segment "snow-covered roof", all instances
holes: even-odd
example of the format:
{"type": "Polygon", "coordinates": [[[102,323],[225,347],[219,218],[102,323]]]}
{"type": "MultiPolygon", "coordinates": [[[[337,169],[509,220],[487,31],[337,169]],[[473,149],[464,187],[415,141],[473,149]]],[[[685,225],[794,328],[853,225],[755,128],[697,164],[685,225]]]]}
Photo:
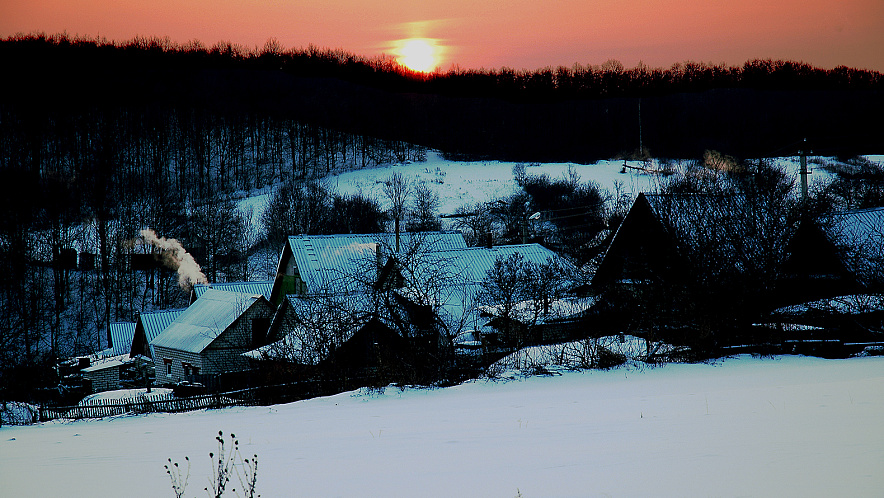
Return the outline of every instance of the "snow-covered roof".
{"type": "Polygon", "coordinates": [[[106,369],[111,368],[119,367],[129,362],[128,354],[124,355],[118,355],[118,356],[95,361],[88,367],[81,370],[84,373],[89,373],[106,369]]]}
{"type": "Polygon", "coordinates": [[[333,346],[338,347],[345,342],[361,327],[373,318],[377,318],[376,314],[372,313],[372,296],[362,293],[338,295],[323,295],[313,296],[287,295],[285,303],[280,308],[274,321],[286,319],[286,335],[275,342],[241,354],[252,359],[281,359],[300,362],[304,364],[316,364],[322,359],[320,353],[329,344],[321,344],[317,339],[316,329],[321,329],[331,340],[337,342],[333,346]]]}
{"type": "Polygon", "coordinates": [[[681,249],[687,253],[697,249],[704,250],[714,249],[723,254],[732,254],[746,262],[764,251],[777,250],[770,246],[771,238],[779,235],[773,231],[778,224],[762,219],[765,213],[750,205],[745,196],[739,195],[705,194],[693,193],[689,194],[643,194],[654,213],[675,238],[681,249]],[[764,228],[771,228],[770,233],[763,233],[764,228]]]}
{"type": "MultiPolygon", "coordinates": [[[[525,262],[541,265],[558,258],[557,254],[541,245],[533,243],[487,247],[475,247],[434,252],[427,257],[432,257],[449,266],[451,274],[457,276],[455,280],[465,283],[476,284],[483,281],[498,259],[506,258],[519,253],[525,262]]],[[[428,265],[428,271],[435,271],[439,264],[428,265]]]]}
{"type": "Polygon", "coordinates": [[[263,296],[250,294],[208,289],[205,293],[175,319],[161,334],[151,341],[152,347],[164,347],[188,352],[199,353],[204,349],[222,333],[263,296]]]}
{"type": "Polygon", "coordinates": [[[801,315],[810,312],[814,312],[848,314],[858,314],[884,310],[884,296],[879,295],[859,294],[853,294],[817,300],[779,308],[771,313],[775,316],[790,315],[801,315]]]}
{"type": "Polygon", "coordinates": [[[519,244],[489,247],[476,247],[438,251],[422,255],[423,261],[413,266],[415,273],[412,277],[421,282],[431,282],[435,279],[439,283],[434,288],[421,291],[410,287],[407,281],[405,287],[397,291],[400,295],[416,303],[432,306],[449,331],[455,333],[465,328],[484,330],[487,320],[481,317],[481,312],[476,298],[482,289],[481,284],[498,259],[507,258],[515,254],[521,255],[525,263],[542,265],[559,258],[554,252],[538,244],[519,244]],[[424,295],[431,291],[433,295],[424,295]]]}
{"type": "MultiPolygon", "coordinates": [[[[357,289],[355,277],[365,273],[366,267],[376,264],[379,251],[384,255],[391,255],[395,250],[395,235],[387,233],[377,234],[301,235],[288,237],[288,245],[300,276],[306,285],[309,293],[314,293],[329,289],[338,292],[351,292],[357,289]]],[[[461,232],[444,231],[442,232],[400,232],[400,252],[409,251],[435,251],[468,247],[461,232]]]]}
{"type": "Polygon", "coordinates": [[[211,283],[203,284],[194,284],[193,291],[196,299],[203,295],[208,289],[212,289],[252,294],[258,294],[262,295],[269,300],[272,291],[273,281],[242,282],[211,283]]]}

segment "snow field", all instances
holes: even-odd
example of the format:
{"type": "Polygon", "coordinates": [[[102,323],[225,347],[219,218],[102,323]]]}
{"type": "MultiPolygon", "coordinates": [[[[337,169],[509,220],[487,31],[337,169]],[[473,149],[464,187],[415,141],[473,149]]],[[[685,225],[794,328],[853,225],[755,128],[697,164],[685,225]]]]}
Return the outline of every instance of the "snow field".
{"type": "Polygon", "coordinates": [[[880,496],[884,482],[884,357],[831,360],[789,356],[763,359],[741,356],[715,363],[565,373],[555,376],[493,381],[479,380],[446,389],[386,389],[383,394],[359,391],[272,407],[236,408],[179,414],[157,414],[0,429],[0,477],[4,496],[173,496],[163,465],[168,457],[182,464],[189,455],[192,466],[187,496],[201,496],[210,471],[208,452],[216,450],[214,438],[218,431],[237,434],[244,456],[259,455],[258,491],[264,496],[517,496],[726,496],[880,496]]]}

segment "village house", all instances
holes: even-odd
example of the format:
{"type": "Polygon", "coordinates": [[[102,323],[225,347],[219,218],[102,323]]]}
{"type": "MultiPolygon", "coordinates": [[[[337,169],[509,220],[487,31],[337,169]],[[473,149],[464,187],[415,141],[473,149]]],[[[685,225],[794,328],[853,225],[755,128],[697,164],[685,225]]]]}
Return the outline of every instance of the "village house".
{"type": "Polygon", "coordinates": [[[785,340],[810,340],[834,342],[855,343],[859,346],[868,343],[880,343],[884,338],[884,232],[884,207],[834,213],[815,219],[802,220],[787,250],[788,255],[778,287],[779,307],[771,312],[764,325],[775,330],[775,334],[785,340]]]}
{"type": "Polygon", "coordinates": [[[797,302],[857,293],[881,293],[884,289],[884,207],[832,213],[816,219],[802,220],[787,250],[788,257],[784,265],[782,287],[795,295],[793,301],[797,302]]]}
{"type": "Polygon", "coordinates": [[[596,326],[612,333],[626,331],[654,339],[663,339],[680,344],[689,344],[695,349],[714,348],[737,341],[749,340],[751,322],[774,307],[775,285],[785,257],[785,250],[791,231],[781,210],[769,199],[751,199],[739,194],[656,194],[640,193],[616,231],[592,279],[592,287],[599,300],[593,310],[596,326]]]}
{"type": "Polygon", "coordinates": [[[592,280],[593,286],[598,289],[613,285],[628,286],[650,281],[667,282],[679,285],[692,282],[713,285],[718,281],[723,282],[737,275],[752,275],[756,277],[774,277],[781,261],[789,235],[785,220],[777,213],[761,209],[741,195],[709,194],[658,194],[640,193],[614,235],[592,280]]]}
{"type": "MultiPolygon", "coordinates": [[[[483,315],[478,298],[483,280],[498,259],[518,254],[525,264],[543,265],[557,259],[556,254],[538,244],[528,244],[492,247],[467,247],[460,232],[438,232],[425,234],[402,234],[399,253],[388,245],[391,235],[348,235],[291,237],[281,256],[280,273],[274,286],[273,299],[281,301],[271,328],[271,335],[285,338],[276,344],[252,353],[253,358],[285,357],[301,364],[317,364],[358,335],[365,323],[390,328],[414,350],[434,351],[464,342],[466,350],[483,338],[497,339],[506,333],[487,326],[489,315],[483,315]],[[317,346],[315,337],[320,329],[328,341],[317,346]]],[[[355,346],[348,346],[351,355],[355,346]]]]}
{"type": "Polygon", "coordinates": [[[204,294],[178,316],[155,338],[150,342],[156,370],[156,380],[158,384],[179,382],[196,375],[213,375],[244,370],[248,364],[242,353],[266,343],[266,335],[274,309],[264,296],[208,289],[204,294]]]}
{"type": "Polygon", "coordinates": [[[467,247],[461,232],[404,232],[399,234],[387,234],[298,235],[289,237],[282,251],[271,294],[271,302],[278,306],[282,304],[285,295],[334,294],[360,292],[376,284],[391,256],[402,258],[405,254],[467,247]]]}

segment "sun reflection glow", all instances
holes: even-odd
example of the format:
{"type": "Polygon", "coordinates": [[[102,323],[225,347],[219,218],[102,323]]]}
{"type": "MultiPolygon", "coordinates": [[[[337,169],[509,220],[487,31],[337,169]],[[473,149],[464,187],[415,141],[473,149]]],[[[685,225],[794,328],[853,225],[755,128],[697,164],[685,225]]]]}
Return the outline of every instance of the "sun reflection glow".
{"type": "Polygon", "coordinates": [[[413,39],[400,40],[396,51],[398,63],[413,71],[422,72],[427,72],[433,70],[437,65],[436,60],[439,50],[436,44],[435,40],[423,38],[411,38],[413,39]]]}

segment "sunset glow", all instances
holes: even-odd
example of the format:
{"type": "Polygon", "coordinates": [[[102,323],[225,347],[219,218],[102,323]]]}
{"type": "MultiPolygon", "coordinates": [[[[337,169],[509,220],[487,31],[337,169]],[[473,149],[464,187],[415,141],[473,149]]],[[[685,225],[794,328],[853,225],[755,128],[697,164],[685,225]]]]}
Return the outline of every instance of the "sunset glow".
{"type": "Polygon", "coordinates": [[[182,45],[197,39],[207,46],[226,41],[250,49],[260,49],[270,37],[289,49],[313,46],[344,50],[367,58],[391,54],[404,65],[420,72],[451,67],[496,69],[503,67],[532,70],[548,67],[601,64],[610,59],[618,60],[626,67],[635,67],[640,61],[647,66],[667,68],[678,62],[692,61],[741,65],[751,59],[774,59],[800,61],[820,67],[846,66],[884,71],[884,0],[777,0],[722,0],[714,2],[690,2],[686,0],[628,0],[591,2],[572,0],[544,3],[533,0],[439,0],[430,3],[399,0],[331,0],[324,2],[289,0],[279,2],[186,0],[127,0],[123,2],[108,0],[32,0],[0,2],[0,37],[38,32],[102,38],[123,42],[139,37],[166,37],[182,45]],[[426,44],[396,45],[395,40],[419,40],[426,44]]]}
{"type": "Polygon", "coordinates": [[[422,72],[427,72],[433,70],[436,66],[436,49],[434,40],[424,39],[409,39],[400,41],[400,46],[397,52],[397,61],[402,65],[413,71],[422,72]]]}

